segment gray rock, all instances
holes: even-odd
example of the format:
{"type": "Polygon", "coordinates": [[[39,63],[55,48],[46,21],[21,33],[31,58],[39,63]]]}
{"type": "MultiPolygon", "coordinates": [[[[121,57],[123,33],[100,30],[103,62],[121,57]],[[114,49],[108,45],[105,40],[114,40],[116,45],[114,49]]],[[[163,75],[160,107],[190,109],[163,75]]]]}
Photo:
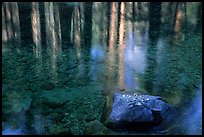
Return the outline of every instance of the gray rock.
{"type": "Polygon", "coordinates": [[[140,125],[142,123],[148,124],[149,123],[154,124],[159,123],[167,117],[169,113],[169,109],[171,108],[171,105],[163,101],[159,96],[143,95],[133,95],[126,93],[115,93],[113,99],[113,103],[112,110],[109,117],[109,120],[113,123],[117,125],[130,124],[136,124],[140,125]]]}

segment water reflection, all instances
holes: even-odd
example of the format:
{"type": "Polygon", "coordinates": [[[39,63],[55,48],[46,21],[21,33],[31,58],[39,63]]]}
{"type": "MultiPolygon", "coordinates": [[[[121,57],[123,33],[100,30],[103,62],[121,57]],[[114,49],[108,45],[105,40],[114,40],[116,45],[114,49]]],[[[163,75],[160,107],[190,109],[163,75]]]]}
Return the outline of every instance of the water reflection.
{"type": "Polygon", "coordinates": [[[184,39],[184,35],[182,31],[182,27],[184,27],[181,25],[185,23],[183,23],[184,14],[181,8],[182,8],[182,7],[181,3],[177,3],[176,8],[177,9],[175,15],[174,28],[174,32],[175,34],[173,38],[173,44],[177,44],[179,41],[184,39]]]}
{"type": "MultiPolygon", "coordinates": [[[[69,116],[75,112],[74,108],[80,108],[83,103],[87,105],[93,103],[96,98],[102,95],[106,98],[106,106],[105,110],[107,114],[110,112],[112,104],[112,96],[114,92],[132,91],[137,92],[142,89],[152,95],[159,95],[168,102],[172,104],[181,111],[180,116],[166,128],[171,135],[175,131],[179,134],[200,134],[202,115],[201,117],[202,86],[197,90],[202,79],[201,70],[202,65],[201,34],[189,30],[183,33],[183,30],[190,26],[196,28],[200,22],[196,13],[200,13],[200,8],[199,4],[194,4],[186,3],[187,8],[180,3],[142,3],[138,2],[86,3],[80,3],[72,5],[65,3],[46,2],[42,3],[35,2],[29,3],[10,3],[4,2],[2,8],[2,51],[10,51],[11,55],[3,52],[2,56],[3,100],[2,111],[3,109],[3,134],[53,134],[53,127],[64,126],[67,134],[69,128],[74,128],[66,123],[79,124],[72,121],[62,121],[65,117],[65,112],[69,116]],[[40,97],[45,89],[51,96],[55,89],[58,93],[58,87],[67,93],[73,90],[74,94],[86,99],[82,101],[79,99],[74,100],[73,105],[68,101],[61,106],[65,107],[60,109],[59,104],[51,104],[40,97]],[[16,38],[23,44],[17,48],[23,51],[21,54],[16,54],[16,50],[12,51],[11,49],[17,49],[16,38]],[[50,86],[49,90],[43,88],[42,84],[50,86]],[[83,94],[79,95],[79,91],[83,91],[83,94]],[[10,117],[15,114],[16,118],[10,117]],[[132,13],[136,13],[135,17],[132,13]],[[186,21],[187,25],[183,25],[186,21]],[[181,108],[186,104],[185,108],[181,108]],[[94,99],[89,99],[93,96],[94,99]],[[54,120],[58,118],[61,120],[54,120]],[[177,129],[173,128],[175,125],[177,129]]],[[[74,119],[80,119],[78,122],[85,117],[89,117],[88,114],[82,113],[72,117],[74,119]]],[[[92,118],[87,118],[85,122],[95,120],[92,118]]],[[[55,97],[61,101],[61,95],[55,97]]],[[[82,133],[82,131],[76,131],[76,133],[82,133]]]]}
{"type": "Polygon", "coordinates": [[[114,79],[114,71],[116,67],[115,65],[116,63],[115,64],[116,52],[115,54],[116,40],[117,40],[115,36],[115,32],[117,31],[116,20],[117,15],[116,10],[116,2],[112,3],[111,9],[110,24],[109,34],[108,55],[108,61],[107,68],[108,66],[108,71],[107,84],[106,82],[107,86],[108,86],[115,82],[114,79]]]}
{"type": "Polygon", "coordinates": [[[32,21],[33,40],[35,44],[33,47],[33,50],[36,55],[36,58],[41,58],[41,49],[42,51],[41,44],[41,39],[40,24],[40,19],[39,15],[40,17],[39,10],[39,4],[34,2],[32,4],[32,10],[31,21],[32,19],[31,23],[32,21]]]}
{"type": "MultiPolygon", "coordinates": [[[[129,30],[127,34],[126,42],[124,52],[125,52],[124,55],[125,66],[124,64],[125,70],[125,83],[129,90],[130,89],[137,89],[142,88],[141,80],[140,79],[140,75],[143,75],[146,64],[145,55],[146,57],[146,47],[148,39],[148,29],[146,28],[143,35],[142,31],[137,31],[135,32],[133,28],[135,27],[135,23],[131,23],[128,28],[129,30]],[[130,76],[135,76],[133,77],[128,77],[130,76]]],[[[137,28],[140,29],[144,28],[146,27],[139,25],[145,23],[143,22],[138,22],[138,24],[137,28]]]]}
{"type": "Polygon", "coordinates": [[[170,125],[168,129],[168,134],[179,135],[179,134],[192,135],[201,135],[202,133],[202,86],[201,84],[197,90],[196,88],[196,96],[192,101],[187,104],[189,105],[184,105],[182,110],[177,114],[175,119],[176,120],[172,121],[171,127],[170,125]]]}
{"type": "Polygon", "coordinates": [[[8,45],[13,45],[15,43],[15,50],[19,53],[21,52],[19,48],[18,47],[21,43],[20,25],[19,19],[19,15],[17,2],[10,2],[12,3],[5,2],[2,6],[2,46],[7,46],[3,48],[6,49],[3,51],[7,51],[11,48],[13,48],[14,50],[14,47],[8,45]]]}
{"type": "Polygon", "coordinates": [[[158,40],[160,34],[161,24],[161,3],[160,2],[156,3],[150,3],[149,18],[149,31],[148,29],[149,38],[147,50],[146,60],[147,58],[147,64],[145,72],[145,76],[144,78],[146,90],[151,93],[153,93],[153,89],[155,76],[155,69],[157,65],[156,58],[156,48],[158,40]]]}
{"type": "Polygon", "coordinates": [[[183,118],[182,119],[185,132],[185,134],[189,134],[187,135],[193,134],[197,135],[202,134],[202,85],[200,85],[197,91],[198,93],[195,99],[193,99],[192,103],[188,109],[187,109],[185,113],[187,114],[187,116],[183,118]]]}
{"type": "Polygon", "coordinates": [[[121,89],[125,89],[124,80],[124,57],[123,59],[124,55],[124,50],[125,42],[124,44],[125,34],[125,26],[124,19],[125,11],[124,2],[122,2],[120,6],[121,6],[120,9],[120,15],[119,13],[120,17],[119,26],[119,32],[118,30],[119,36],[118,51],[118,60],[119,64],[118,62],[119,67],[118,69],[119,73],[118,71],[119,75],[119,88],[121,89]]]}
{"type": "Polygon", "coordinates": [[[81,41],[82,37],[81,39],[82,33],[81,19],[80,14],[80,7],[78,6],[74,8],[72,19],[72,33],[71,37],[72,41],[74,44],[76,49],[78,61],[79,60],[81,59],[81,41]]]}

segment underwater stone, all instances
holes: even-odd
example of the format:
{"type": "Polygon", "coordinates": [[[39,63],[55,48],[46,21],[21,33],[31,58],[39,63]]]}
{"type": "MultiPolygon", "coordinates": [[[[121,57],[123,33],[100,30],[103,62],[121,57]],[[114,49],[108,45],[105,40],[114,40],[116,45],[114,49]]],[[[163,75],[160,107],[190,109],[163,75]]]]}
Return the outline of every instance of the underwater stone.
{"type": "Polygon", "coordinates": [[[148,124],[151,123],[150,125],[158,124],[159,123],[167,117],[169,113],[168,113],[171,106],[171,105],[161,100],[162,99],[158,96],[144,95],[133,95],[126,93],[115,93],[113,97],[113,101],[112,110],[109,117],[111,124],[113,124],[121,126],[131,124],[139,125],[142,123],[148,124]]]}

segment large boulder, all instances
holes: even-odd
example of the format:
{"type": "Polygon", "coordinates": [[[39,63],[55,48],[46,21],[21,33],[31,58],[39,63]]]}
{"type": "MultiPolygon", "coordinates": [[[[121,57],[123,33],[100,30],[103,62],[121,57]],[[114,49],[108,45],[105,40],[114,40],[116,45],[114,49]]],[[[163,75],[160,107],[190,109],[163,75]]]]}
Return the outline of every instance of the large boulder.
{"type": "Polygon", "coordinates": [[[142,95],[137,95],[125,93],[115,93],[113,97],[113,101],[112,110],[109,116],[107,124],[108,122],[108,126],[112,125],[119,127],[129,127],[133,128],[138,127],[136,128],[150,127],[154,125],[157,125],[168,116],[171,108],[171,105],[163,101],[160,96],[142,95]]]}

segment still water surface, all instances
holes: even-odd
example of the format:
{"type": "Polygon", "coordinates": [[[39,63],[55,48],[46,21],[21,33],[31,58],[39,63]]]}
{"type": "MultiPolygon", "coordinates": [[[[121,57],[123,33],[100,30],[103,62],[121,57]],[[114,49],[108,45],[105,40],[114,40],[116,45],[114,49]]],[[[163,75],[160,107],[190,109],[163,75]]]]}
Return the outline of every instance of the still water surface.
{"type": "MultiPolygon", "coordinates": [[[[2,48],[2,127],[2,134],[54,134],[58,133],[71,134],[84,134],[83,129],[89,121],[96,120],[101,120],[101,116],[104,111],[104,104],[106,111],[110,110],[113,92],[125,92],[129,91],[141,94],[159,95],[165,100],[176,107],[179,111],[172,122],[165,125],[158,134],[202,134],[202,72],[201,68],[202,64],[202,32],[198,33],[193,31],[185,31],[179,30],[175,33],[165,33],[165,29],[157,30],[161,32],[152,39],[148,21],[135,21],[129,20],[121,15],[119,28],[113,23],[117,22],[116,13],[111,14],[109,37],[98,30],[100,23],[97,18],[97,13],[93,13],[91,43],[83,47],[77,31],[73,31],[75,38],[71,42],[63,41],[58,41],[51,30],[45,29],[51,34],[46,37],[47,42],[41,45],[35,43],[35,38],[33,44],[22,46],[13,41],[3,43],[2,48]]],[[[76,7],[73,12],[79,12],[76,7]]],[[[25,33],[29,30],[24,30],[20,33],[25,33]]],[[[76,21],[78,16],[74,13],[76,21]]],[[[96,7],[92,10],[95,10],[100,7],[96,7]]]]}

